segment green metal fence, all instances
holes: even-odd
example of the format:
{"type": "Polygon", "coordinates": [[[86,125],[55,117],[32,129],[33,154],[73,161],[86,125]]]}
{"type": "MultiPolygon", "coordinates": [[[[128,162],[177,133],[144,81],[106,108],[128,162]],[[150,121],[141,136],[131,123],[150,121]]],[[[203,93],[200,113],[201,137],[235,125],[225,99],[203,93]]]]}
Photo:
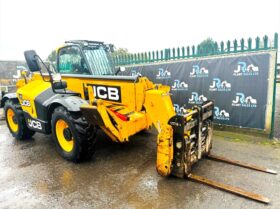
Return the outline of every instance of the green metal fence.
{"type": "Polygon", "coordinates": [[[150,63],[157,62],[174,60],[192,58],[208,56],[215,55],[219,55],[237,53],[257,51],[273,49],[278,49],[278,35],[279,34],[275,33],[273,41],[269,41],[267,34],[261,39],[260,37],[256,37],[254,41],[251,37],[246,40],[242,38],[240,41],[234,40],[233,42],[229,41],[223,42],[223,41],[219,44],[216,42],[208,46],[202,48],[200,45],[196,46],[190,46],[184,47],[186,46],[175,48],[168,48],[163,50],[159,50],[147,52],[140,53],[130,54],[119,56],[114,57],[113,60],[116,66],[128,65],[150,63]]]}

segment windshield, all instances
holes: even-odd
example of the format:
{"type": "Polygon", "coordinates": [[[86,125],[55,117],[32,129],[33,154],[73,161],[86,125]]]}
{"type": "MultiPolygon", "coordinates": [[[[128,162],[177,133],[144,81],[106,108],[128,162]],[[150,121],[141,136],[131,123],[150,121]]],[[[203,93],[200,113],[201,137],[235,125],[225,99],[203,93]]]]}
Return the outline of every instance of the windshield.
{"type": "Polygon", "coordinates": [[[113,66],[111,58],[108,52],[105,51],[104,47],[100,46],[99,48],[87,47],[83,49],[85,55],[88,62],[89,66],[95,75],[113,75],[114,73],[114,66],[113,66]]]}

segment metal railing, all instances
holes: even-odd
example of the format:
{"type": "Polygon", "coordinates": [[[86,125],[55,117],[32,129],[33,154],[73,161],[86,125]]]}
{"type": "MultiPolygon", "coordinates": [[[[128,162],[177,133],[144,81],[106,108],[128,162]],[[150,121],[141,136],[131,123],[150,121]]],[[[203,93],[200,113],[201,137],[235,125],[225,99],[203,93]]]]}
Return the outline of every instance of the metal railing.
{"type": "Polygon", "coordinates": [[[201,57],[215,55],[222,55],[227,54],[247,52],[267,50],[278,49],[278,34],[275,32],[273,40],[269,40],[268,36],[266,35],[261,39],[260,37],[256,37],[254,42],[252,38],[248,38],[246,41],[243,37],[240,41],[235,40],[232,42],[228,40],[227,42],[222,41],[219,45],[216,41],[203,47],[200,45],[196,46],[192,46],[173,48],[168,48],[166,49],[147,52],[130,54],[115,56],[113,60],[116,66],[139,64],[159,62],[166,61],[182,59],[201,57]]]}

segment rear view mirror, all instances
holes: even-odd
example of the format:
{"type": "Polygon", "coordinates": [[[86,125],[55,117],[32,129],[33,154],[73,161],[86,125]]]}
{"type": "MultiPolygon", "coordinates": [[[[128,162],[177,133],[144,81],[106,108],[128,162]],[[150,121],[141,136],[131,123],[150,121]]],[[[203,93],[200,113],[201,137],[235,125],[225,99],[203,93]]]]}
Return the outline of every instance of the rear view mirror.
{"type": "Polygon", "coordinates": [[[25,51],[24,54],[26,61],[27,64],[29,69],[31,72],[35,72],[40,71],[40,67],[39,65],[37,56],[38,56],[34,50],[27,50],[29,51],[25,51]]]}
{"type": "Polygon", "coordinates": [[[57,90],[62,89],[68,88],[67,87],[67,82],[62,80],[63,81],[54,82],[53,84],[53,88],[57,90]]]}

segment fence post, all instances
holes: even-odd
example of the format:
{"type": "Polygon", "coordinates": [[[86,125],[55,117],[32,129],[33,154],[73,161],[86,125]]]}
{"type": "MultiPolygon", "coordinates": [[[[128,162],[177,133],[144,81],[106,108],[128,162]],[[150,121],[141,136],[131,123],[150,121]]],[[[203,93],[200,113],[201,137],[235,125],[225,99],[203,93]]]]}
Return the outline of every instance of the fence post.
{"type": "Polygon", "coordinates": [[[222,55],[224,52],[224,42],[222,40],[220,44],[221,50],[222,55]]]}
{"type": "Polygon", "coordinates": [[[252,38],[249,38],[248,41],[248,49],[249,51],[252,50],[252,38]]]}
{"type": "Polygon", "coordinates": [[[274,36],[274,48],[277,49],[278,49],[278,33],[275,33],[274,36]]]}
{"type": "Polygon", "coordinates": [[[238,52],[237,51],[238,44],[236,38],[234,41],[234,52],[238,52]]]}
{"type": "Polygon", "coordinates": [[[137,64],[137,60],[135,52],[133,55],[133,60],[134,64],[137,64]]]}
{"type": "Polygon", "coordinates": [[[171,49],[169,47],[168,52],[168,60],[171,60],[171,49]]]}
{"type": "Polygon", "coordinates": [[[230,53],[231,43],[228,39],[227,44],[227,53],[230,53]]]}
{"type": "Polygon", "coordinates": [[[137,63],[140,63],[140,53],[137,53],[137,63]]]}
{"type": "Polygon", "coordinates": [[[183,47],[181,48],[182,52],[182,58],[185,58],[185,47],[183,47]]]}
{"type": "Polygon", "coordinates": [[[266,35],[263,37],[264,49],[267,49],[268,47],[268,36],[266,35]]]}
{"type": "Polygon", "coordinates": [[[180,48],[178,46],[177,51],[177,59],[180,59],[181,57],[180,52],[180,48]]]}
{"type": "Polygon", "coordinates": [[[258,37],[257,36],[255,40],[256,42],[256,49],[257,51],[260,47],[260,38],[258,37]]]}
{"type": "Polygon", "coordinates": [[[147,52],[145,52],[144,55],[144,62],[147,63],[147,52]]]}
{"type": "Polygon", "coordinates": [[[194,58],[195,54],[195,46],[193,44],[192,49],[192,55],[194,58]]]}
{"type": "Polygon", "coordinates": [[[127,63],[127,59],[128,61],[126,53],[124,56],[123,54],[124,61],[124,65],[128,64],[127,63]]]}
{"type": "Polygon", "coordinates": [[[134,64],[133,59],[133,54],[129,54],[129,64],[134,64]]]}
{"type": "Polygon", "coordinates": [[[156,54],[156,61],[160,60],[159,59],[159,53],[157,49],[156,54]]]}
{"type": "Polygon", "coordinates": [[[241,44],[241,51],[244,52],[244,38],[242,38],[240,42],[241,44]]]}
{"type": "Polygon", "coordinates": [[[172,58],[174,61],[175,57],[175,48],[173,46],[172,51],[172,58]]]}

